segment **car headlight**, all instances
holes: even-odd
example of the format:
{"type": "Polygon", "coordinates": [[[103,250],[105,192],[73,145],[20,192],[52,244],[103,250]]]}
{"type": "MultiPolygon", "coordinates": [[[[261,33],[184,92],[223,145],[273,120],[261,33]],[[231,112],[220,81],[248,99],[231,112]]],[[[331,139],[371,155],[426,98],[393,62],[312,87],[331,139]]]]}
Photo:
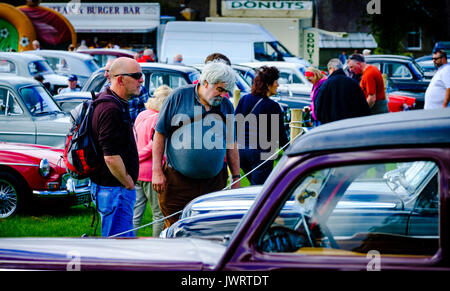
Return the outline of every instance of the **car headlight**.
{"type": "Polygon", "coordinates": [[[50,165],[47,159],[45,159],[45,158],[41,160],[39,166],[39,174],[43,177],[48,177],[50,173],[51,169],[50,165]]]}

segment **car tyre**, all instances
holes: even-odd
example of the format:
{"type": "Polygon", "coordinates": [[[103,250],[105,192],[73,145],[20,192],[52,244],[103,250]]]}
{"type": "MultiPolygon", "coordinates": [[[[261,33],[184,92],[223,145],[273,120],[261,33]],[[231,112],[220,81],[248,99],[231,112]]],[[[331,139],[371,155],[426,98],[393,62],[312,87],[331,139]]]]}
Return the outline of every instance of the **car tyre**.
{"type": "Polygon", "coordinates": [[[17,211],[21,209],[24,203],[23,188],[15,176],[7,172],[0,172],[0,218],[6,218],[14,215],[17,211]]]}

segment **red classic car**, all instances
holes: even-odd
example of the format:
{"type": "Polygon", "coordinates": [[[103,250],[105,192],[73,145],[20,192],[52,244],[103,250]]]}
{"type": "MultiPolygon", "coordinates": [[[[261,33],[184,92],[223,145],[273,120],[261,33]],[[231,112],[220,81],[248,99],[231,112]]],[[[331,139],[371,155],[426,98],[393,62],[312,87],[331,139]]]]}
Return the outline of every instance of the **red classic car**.
{"type": "Polygon", "coordinates": [[[61,158],[63,150],[41,145],[37,145],[0,142],[0,218],[5,218],[13,215],[18,211],[30,205],[37,200],[51,199],[53,200],[58,199],[65,203],[72,205],[87,203],[90,198],[90,183],[89,179],[83,180],[76,180],[71,178],[67,173],[61,158]]]}

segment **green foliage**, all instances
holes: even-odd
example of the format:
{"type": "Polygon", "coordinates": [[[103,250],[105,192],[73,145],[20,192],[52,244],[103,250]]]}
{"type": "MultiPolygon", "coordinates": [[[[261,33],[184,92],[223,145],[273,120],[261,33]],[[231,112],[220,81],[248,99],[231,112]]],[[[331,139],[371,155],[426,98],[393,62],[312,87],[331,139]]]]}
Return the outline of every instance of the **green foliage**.
{"type": "Polygon", "coordinates": [[[358,21],[360,25],[366,25],[370,26],[373,34],[379,46],[374,53],[393,54],[397,54],[403,51],[402,41],[407,37],[408,32],[421,28],[424,35],[432,33],[438,40],[440,34],[445,35],[445,29],[437,30],[436,28],[445,28],[447,15],[445,15],[445,0],[426,1],[424,0],[401,0],[389,1],[381,0],[381,14],[366,15],[358,21]]]}

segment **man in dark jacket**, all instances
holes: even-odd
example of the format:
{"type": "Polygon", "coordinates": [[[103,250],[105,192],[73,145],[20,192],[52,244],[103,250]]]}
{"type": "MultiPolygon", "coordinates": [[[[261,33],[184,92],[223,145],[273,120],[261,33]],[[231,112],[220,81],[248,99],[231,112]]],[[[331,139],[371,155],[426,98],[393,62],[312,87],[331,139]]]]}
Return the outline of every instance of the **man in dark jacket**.
{"type": "Polygon", "coordinates": [[[315,114],[318,121],[322,124],[343,119],[370,115],[370,109],[364,94],[359,85],[345,74],[342,63],[337,59],[331,59],[327,65],[330,75],[325,83],[321,87],[315,99],[315,114]]]}

